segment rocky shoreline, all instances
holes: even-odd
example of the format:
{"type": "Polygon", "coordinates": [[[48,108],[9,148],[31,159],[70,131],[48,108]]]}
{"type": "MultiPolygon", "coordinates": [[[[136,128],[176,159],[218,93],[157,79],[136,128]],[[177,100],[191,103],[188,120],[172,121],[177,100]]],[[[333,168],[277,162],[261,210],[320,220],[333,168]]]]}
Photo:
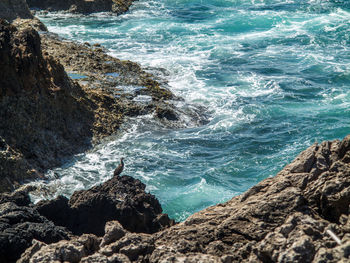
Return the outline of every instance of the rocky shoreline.
{"type": "Polygon", "coordinates": [[[24,181],[43,177],[46,170],[58,166],[74,155],[85,151],[103,139],[118,132],[121,125],[130,117],[152,114],[160,123],[168,127],[181,127],[185,125],[180,118],[180,114],[185,114],[195,123],[202,123],[206,120],[202,109],[192,109],[184,113],[184,107],[176,107],[174,102],[181,102],[181,98],[176,97],[167,87],[166,82],[145,71],[136,63],[129,61],[122,61],[107,55],[102,47],[79,44],[65,40],[54,34],[47,32],[45,26],[31,14],[25,1],[0,1],[0,14],[12,24],[2,19],[0,41],[2,48],[0,65],[2,69],[0,82],[2,89],[0,95],[0,108],[3,113],[1,117],[0,134],[1,147],[0,152],[0,192],[14,189],[24,181]]]}
{"type": "MultiPolygon", "coordinates": [[[[274,177],[266,179],[243,194],[235,197],[228,202],[210,207],[193,215],[182,223],[176,223],[165,214],[156,198],[145,191],[145,184],[128,176],[117,176],[100,185],[87,190],[75,192],[70,199],[60,196],[53,200],[45,200],[33,205],[28,193],[34,190],[31,186],[19,187],[24,180],[42,178],[45,170],[60,165],[64,159],[86,150],[103,138],[116,133],[121,125],[128,117],[150,114],[169,127],[181,127],[180,112],[173,102],[182,102],[166,87],[166,81],[160,80],[131,61],[123,61],[107,56],[102,47],[75,43],[61,39],[56,35],[49,33],[41,22],[33,17],[24,0],[0,1],[0,22],[0,110],[1,114],[0,135],[0,192],[5,192],[0,195],[0,262],[234,262],[350,262],[350,135],[341,141],[337,140],[312,145],[274,177]]],[[[115,0],[85,1],[27,1],[31,7],[41,3],[46,5],[37,7],[49,10],[65,10],[71,12],[112,11],[118,13],[115,5],[130,5],[131,1],[120,2],[115,0]],[[98,5],[102,6],[102,2],[108,6],[106,10],[94,9],[98,5]]],[[[206,118],[196,111],[188,113],[196,123],[204,122],[206,118]]]]}

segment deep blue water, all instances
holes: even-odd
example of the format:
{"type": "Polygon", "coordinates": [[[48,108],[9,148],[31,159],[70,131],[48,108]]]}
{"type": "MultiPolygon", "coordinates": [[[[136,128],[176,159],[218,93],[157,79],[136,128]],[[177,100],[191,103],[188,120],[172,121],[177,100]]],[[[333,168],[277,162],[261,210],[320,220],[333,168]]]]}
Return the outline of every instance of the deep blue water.
{"type": "Polygon", "coordinates": [[[212,115],[210,122],[203,126],[174,130],[162,128],[153,121],[151,116],[133,119],[123,128],[125,132],[88,153],[77,156],[74,161],[49,173],[59,175],[60,179],[53,180],[49,185],[58,189],[57,194],[70,194],[75,190],[89,187],[110,178],[120,156],[126,157],[125,174],[135,177],[147,184],[147,189],[158,197],[165,211],[174,219],[183,220],[193,213],[211,205],[225,201],[243,192],[266,177],[273,176],[302,150],[317,141],[342,138],[350,132],[350,1],[340,0],[142,0],[136,2],[127,14],[118,17],[105,14],[86,16],[55,14],[40,15],[40,19],[53,31],[66,38],[82,42],[99,43],[108,48],[113,56],[138,62],[144,66],[166,68],[172,91],[190,103],[196,103],[208,107],[212,115]]]}

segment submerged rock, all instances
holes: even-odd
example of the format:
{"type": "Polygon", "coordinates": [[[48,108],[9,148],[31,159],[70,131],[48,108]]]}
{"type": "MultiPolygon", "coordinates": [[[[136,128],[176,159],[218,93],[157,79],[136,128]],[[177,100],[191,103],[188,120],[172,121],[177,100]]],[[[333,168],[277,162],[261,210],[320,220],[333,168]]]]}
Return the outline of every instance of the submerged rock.
{"type": "Polygon", "coordinates": [[[90,1],[84,0],[69,0],[65,1],[53,0],[27,0],[29,7],[33,8],[44,9],[50,11],[66,11],[74,13],[78,13],[87,14],[98,12],[113,12],[119,15],[126,12],[129,8],[134,0],[88,0],[90,1]]]}
{"type": "Polygon", "coordinates": [[[18,22],[22,24],[26,23],[28,27],[29,26],[35,28],[42,31],[47,31],[46,27],[40,20],[33,16],[27,4],[26,0],[0,0],[0,18],[4,19],[10,22],[14,22],[14,21],[18,22]]]}
{"type": "MultiPolygon", "coordinates": [[[[145,192],[145,185],[138,180],[128,176],[116,176],[101,185],[92,188],[88,190],[78,191],[73,194],[69,201],[64,197],[59,197],[54,200],[48,201],[41,201],[35,206],[39,213],[58,225],[66,227],[75,234],[78,235],[85,233],[91,233],[101,236],[103,236],[106,222],[113,220],[117,220],[123,227],[129,231],[136,232],[153,233],[174,224],[174,221],[169,219],[167,215],[162,213],[162,209],[157,199],[152,195],[145,192]]],[[[109,243],[106,239],[103,243],[109,243]]]]}

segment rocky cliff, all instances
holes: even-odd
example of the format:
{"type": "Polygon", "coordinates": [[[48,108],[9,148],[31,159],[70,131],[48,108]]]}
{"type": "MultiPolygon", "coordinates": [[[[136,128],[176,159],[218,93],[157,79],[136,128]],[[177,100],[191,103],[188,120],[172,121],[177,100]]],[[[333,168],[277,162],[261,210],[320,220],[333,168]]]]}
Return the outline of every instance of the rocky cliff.
{"type": "Polygon", "coordinates": [[[116,221],[112,221],[106,224],[104,237],[100,239],[93,235],[76,237],[69,241],[62,241],[49,245],[42,243],[36,243],[24,253],[20,262],[51,262],[60,258],[72,262],[247,262],[350,262],[350,220],[349,216],[350,194],[350,135],[341,141],[337,140],[315,144],[300,154],[292,163],[288,165],[275,177],[266,179],[243,194],[225,203],[210,207],[193,215],[184,222],[152,234],[143,234],[131,233],[116,221]],[[85,246],[94,242],[94,248],[87,253],[85,246]],[[75,256],[74,260],[68,260],[75,256]]]}
{"type": "MultiPolygon", "coordinates": [[[[10,194],[0,194],[0,262],[13,262],[17,260],[26,248],[30,247],[33,241],[34,248],[29,249],[33,252],[25,252],[26,256],[30,255],[44,244],[48,244],[62,240],[70,240],[67,244],[72,247],[69,242],[73,242],[79,246],[80,252],[66,248],[73,253],[65,259],[59,256],[53,260],[53,256],[43,255],[44,258],[34,262],[53,262],[57,260],[76,262],[82,257],[93,254],[99,247],[101,240],[98,236],[104,236],[104,243],[108,244],[125,235],[129,231],[139,233],[153,233],[175,224],[162,211],[159,201],[152,195],[145,192],[145,185],[129,176],[115,177],[101,185],[86,191],[79,191],[74,193],[70,200],[62,196],[50,201],[42,201],[35,205],[31,204],[28,194],[30,187],[23,188],[10,194]],[[105,235],[105,225],[108,230],[109,234],[105,235]],[[106,223],[114,220],[114,223],[106,223]],[[94,233],[89,235],[83,233],[94,233]],[[75,236],[84,234],[80,237],[75,236]]],[[[133,234],[137,236],[149,236],[146,234],[133,234]]],[[[22,257],[22,263],[26,261],[22,257]]]]}
{"type": "Polygon", "coordinates": [[[117,14],[121,14],[127,11],[132,4],[133,0],[69,0],[65,1],[49,0],[27,0],[28,5],[32,8],[44,9],[50,11],[66,11],[76,13],[80,13],[87,14],[97,12],[113,12],[117,14]]]}
{"type": "Polygon", "coordinates": [[[62,66],[54,59],[46,54],[42,54],[39,34],[31,27],[16,28],[1,19],[0,24],[0,102],[1,121],[0,126],[0,138],[1,142],[0,155],[1,172],[0,181],[0,190],[11,189],[11,183],[22,181],[27,178],[37,178],[44,169],[57,165],[66,157],[85,149],[90,146],[89,138],[92,136],[91,127],[94,121],[94,114],[90,107],[91,103],[86,98],[86,93],[69,79],[62,66]]]}

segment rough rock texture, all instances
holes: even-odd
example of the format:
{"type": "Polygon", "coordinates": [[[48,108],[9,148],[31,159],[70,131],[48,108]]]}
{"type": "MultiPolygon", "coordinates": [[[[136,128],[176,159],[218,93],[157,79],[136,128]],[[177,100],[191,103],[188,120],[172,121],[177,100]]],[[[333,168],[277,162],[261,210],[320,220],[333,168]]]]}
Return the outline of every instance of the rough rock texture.
{"type": "Polygon", "coordinates": [[[30,201],[28,195],[24,192],[17,191],[11,194],[4,194],[0,195],[0,262],[12,262],[19,258],[26,248],[31,246],[33,237],[34,238],[46,243],[52,243],[60,240],[69,238],[70,235],[68,231],[61,227],[56,226],[44,217],[39,214],[36,210],[29,206],[28,207],[30,201]]]}
{"type": "Polygon", "coordinates": [[[58,60],[59,60],[71,77],[76,79],[89,96],[98,106],[95,110],[95,115],[100,116],[97,120],[94,126],[94,137],[98,139],[102,135],[110,135],[116,132],[125,117],[133,117],[148,114],[152,114],[159,123],[167,127],[174,127],[178,128],[188,125],[180,116],[187,116],[192,125],[199,125],[207,122],[207,117],[203,108],[187,104],[183,102],[168,89],[167,83],[164,79],[148,73],[136,63],[130,61],[122,60],[107,55],[104,49],[99,45],[80,44],[68,41],[63,41],[57,35],[49,33],[45,33],[41,35],[43,44],[43,50],[58,60]],[[174,106],[179,103],[182,105],[174,106]]]}
{"type": "Polygon", "coordinates": [[[39,35],[33,28],[24,26],[18,29],[5,21],[0,20],[0,121],[0,191],[12,189],[12,184],[22,181],[28,178],[38,178],[41,172],[46,168],[59,165],[62,159],[90,146],[89,140],[92,136],[91,128],[95,118],[90,102],[86,97],[85,92],[68,78],[63,68],[56,60],[49,56],[41,53],[41,44],[39,35]]]}
{"type": "MultiPolygon", "coordinates": [[[[52,56],[61,62],[71,77],[76,79],[91,99],[97,106],[95,110],[96,120],[93,130],[95,140],[98,140],[102,137],[115,133],[127,116],[131,117],[153,113],[158,108],[172,108],[168,111],[174,111],[178,110],[174,106],[169,104],[166,100],[177,99],[168,89],[161,87],[151,74],[146,73],[138,64],[130,61],[122,61],[107,55],[101,47],[92,47],[67,41],[63,41],[55,35],[50,33],[46,34],[42,34],[43,48],[44,52],[52,56]],[[139,100],[142,96],[146,96],[146,101],[139,100]]],[[[170,125],[179,126],[183,125],[180,121],[176,122],[166,119],[170,125]]]]}
{"type": "Polygon", "coordinates": [[[10,21],[14,20],[19,17],[25,19],[33,19],[33,16],[30,11],[26,2],[26,0],[0,0],[0,18],[6,19],[6,20],[10,21]]]}
{"type": "Polygon", "coordinates": [[[45,25],[38,19],[33,16],[29,9],[27,4],[25,0],[0,0],[0,18],[4,19],[10,22],[15,22],[13,21],[19,22],[21,19],[21,23],[25,23],[30,26],[38,30],[43,31],[47,31],[47,29],[45,25]]]}
{"type": "Polygon", "coordinates": [[[69,12],[87,14],[97,12],[113,12],[117,14],[121,14],[126,12],[129,8],[134,0],[68,0],[64,1],[50,0],[27,0],[28,5],[32,8],[44,9],[50,11],[67,11],[69,12]]]}
{"type": "Polygon", "coordinates": [[[338,262],[343,259],[343,263],[350,260],[350,253],[346,252],[350,249],[349,229],[350,179],[350,135],[341,141],[324,142],[320,144],[315,144],[299,155],[292,163],[288,165],[276,176],[263,181],[249,190],[245,194],[236,197],[226,203],[213,206],[193,215],[183,223],[174,226],[156,235],[155,249],[150,258],[151,262],[162,262],[163,258],[186,256],[190,253],[198,253],[219,256],[223,262],[323,262],[338,262]],[[344,245],[340,246],[326,233],[328,229],[332,230],[342,241],[344,245]]]}
{"type": "MultiPolygon", "coordinates": [[[[41,178],[46,169],[57,166],[74,154],[84,151],[105,137],[116,133],[127,116],[137,116],[154,112],[158,109],[167,109],[167,113],[161,116],[155,115],[161,122],[178,127],[182,122],[173,118],[177,113],[170,113],[177,109],[165,100],[176,98],[168,89],[164,88],[149,74],[142,70],[138,64],[128,61],[121,61],[106,55],[101,48],[96,49],[83,45],[61,40],[48,33],[42,33],[42,46],[40,36],[32,27],[31,20],[14,20],[13,26],[2,20],[0,24],[0,142],[0,191],[12,190],[26,179],[41,178]],[[76,71],[87,76],[87,79],[79,82],[73,81],[67,76],[65,69],[69,72],[76,71]],[[150,101],[138,101],[138,96],[150,98],[150,101]],[[123,92],[130,89],[133,92],[123,92]]],[[[194,119],[201,120],[193,110],[194,119]]]]}
{"type": "MultiPolygon", "coordinates": [[[[138,180],[128,176],[116,176],[101,185],[99,185],[87,190],[75,192],[69,200],[63,197],[59,197],[54,200],[48,201],[42,201],[37,204],[36,207],[40,214],[44,216],[58,225],[66,227],[75,234],[79,235],[83,233],[92,233],[101,236],[103,235],[106,222],[113,220],[117,220],[126,229],[133,232],[153,233],[171,225],[174,223],[166,214],[162,214],[162,209],[157,199],[152,195],[145,192],[145,185],[138,180]]],[[[115,228],[112,232],[119,232],[121,237],[124,234],[115,228]]],[[[103,242],[108,243],[108,239],[103,242]]]]}
{"type": "Polygon", "coordinates": [[[240,262],[350,262],[350,219],[349,215],[350,195],[350,135],[342,141],[334,141],[315,144],[300,154],[292,163],[288,165],[275,177],[266,179],[243,194],[225,203],[210,207],[190,217],[186,221],[151,235],[131,233],[121,227],[118,222],[107,222],[105,229],[105,233],[99,246],[94,253],[84,258],[79,262],[120,262],[113,257],[128,256],[126,262],[217,262],[225,263],[240,262]],[[335,239],[330,235],[336,235],[335,239]]]}

